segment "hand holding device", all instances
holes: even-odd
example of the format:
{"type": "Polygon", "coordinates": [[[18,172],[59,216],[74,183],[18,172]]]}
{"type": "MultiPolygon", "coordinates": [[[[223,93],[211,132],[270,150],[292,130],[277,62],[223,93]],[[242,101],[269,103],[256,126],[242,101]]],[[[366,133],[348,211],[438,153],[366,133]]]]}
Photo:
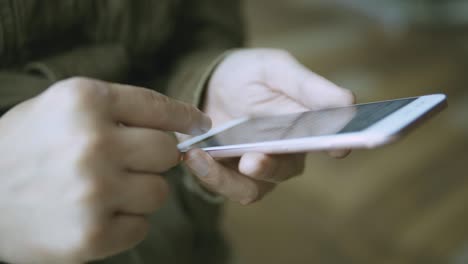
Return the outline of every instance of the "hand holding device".
{"type": "MultiPolygon", "coordinates": [[[[294,113],[325,108],[349,105],[354,102],[354,95],[349,91],[339,87],[310,71],[285,51],[272,49],[244,49],[232,53],[225,58],[215,70],[208,84],[203,109],[212,119],[215,127],[238,118],[294,113]]],[[[300,174],[304,166],[304,154],[274,155],[269,155],[262,153],[244,152],[241,157],[228,160],[216,161],[209,155],[199,150],[191,150],[185,155],[186,163],[202,185],[213,192],[243,204],[248,204],[260,199],[278,183],[300,174]]],[[[346,155],[348,151],[330,151],[331,156],[341,157],[346,155]]]]}

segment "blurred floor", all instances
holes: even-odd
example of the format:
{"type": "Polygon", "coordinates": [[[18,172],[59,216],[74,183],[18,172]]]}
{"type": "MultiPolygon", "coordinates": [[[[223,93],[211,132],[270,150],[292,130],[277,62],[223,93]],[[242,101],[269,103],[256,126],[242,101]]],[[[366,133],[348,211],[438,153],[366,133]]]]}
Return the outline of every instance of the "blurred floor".
{"type": "Polygon", "coordinates": [[[390,30],[355,12],[311,4],[304,0],[284,1],[246,0],[250,46],[283,48],[288,50],[307,66],[342,86],[354,90],[359,102],[363,102],[441,92],[448,94],[449,108],[400,142],[379,149],[354,151],[346,160],[335,160],[319,153],[309,155],[306,171],[303,176],[281,185],[278,189],[258,204],[245,207],[234,204],[227,205],[225,228],[241,263],[468,263],[468,88],[468,30],[451,28],[413,28],[406,32],[390,30]]]}

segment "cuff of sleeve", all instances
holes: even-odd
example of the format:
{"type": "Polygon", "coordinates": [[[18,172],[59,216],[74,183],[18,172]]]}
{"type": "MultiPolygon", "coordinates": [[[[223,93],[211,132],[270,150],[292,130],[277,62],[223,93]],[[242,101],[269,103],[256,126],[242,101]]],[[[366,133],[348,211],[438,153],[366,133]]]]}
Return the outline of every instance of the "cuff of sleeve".
{"type": "Polygon", "coordinates": [[[204,92],[207,86],[207,84],[212,74],[218,65],[230,54],[235,50],[221,50],[219,51],[212,51],[199,53],[188,57],[177,67],[175,77],[169,82],[168,91],[169,96],[177,99],[197,106],[201,106],[204,92]]]}
{"type": "Polygon", "coordinates": [[[125,78],[129,68],[129,61],[124,48],[118,45],[105,44],[103,45],[95,45],[79,47],[67,52],[60,54],[41,60],[32,62],[26,65],[25,69],[27,72],[41,75],[53,82],[75,76],[84,76],[109,81],[120,81],[125,78]]]}
{"type": "Polygon", "coordinates": [[[184,171],[183,182],[183,183],[186,189],[188,190],[202,199],[206,202],[213,204],[222,204],[225,200],[225,198],[219,195],[214,194],[205,190],[195,179],[193,175],[188,171],[188,169],[183,166],[182,167],[184,171]]]}

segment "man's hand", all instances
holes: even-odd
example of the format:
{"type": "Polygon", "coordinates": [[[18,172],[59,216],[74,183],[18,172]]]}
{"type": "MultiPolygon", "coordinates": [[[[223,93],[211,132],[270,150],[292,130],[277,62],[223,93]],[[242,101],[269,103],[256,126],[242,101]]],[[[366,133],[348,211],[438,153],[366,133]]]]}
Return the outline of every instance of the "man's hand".
{"type": "MultiPolygon", "coordinates": [[[[354,102],[354,96],[350,91],[339,87],[308,70],[285,51],[269,49],[248,49],[235,52],[230,55],[217,67],[209,83],[204,106],[204,110],[212,119],[214,127],[238,117],[282,114],[350,105],[354,102]]],[[[278,183],[299,174],[303,171],[305,156],[297,154],[291,155],[267,155],[259,153],[248,153],[236,160],[231,159],[219,162],[214,160],[207,154],[200,150],[196,149],[187,153],[185,157],[186,163],[191,170],[198,178],[200,183],[210,190],[242,204],[248,204],[260,199],[278,183]]],[[[328,153],[334,157],[344,157],[350,151],[333,151],[328,153]]]]}
{"type": "Polygon", "coordinates": [[[207,131],[211,125],[210,119],[192,106],[172,100],[151,90],[74,77],[56,84],[37,97],[15,107],[0,119],[0,226],[0,261],[15,263],[80,263],[109,256],[133,247],[146,236],[149,226],[147,216],[160,207],[168,193],[167,183],[159,174],[178,164],[180,156],[175,139],[164,131],[176,131],[189,134],[198,134],[207,131]]]}

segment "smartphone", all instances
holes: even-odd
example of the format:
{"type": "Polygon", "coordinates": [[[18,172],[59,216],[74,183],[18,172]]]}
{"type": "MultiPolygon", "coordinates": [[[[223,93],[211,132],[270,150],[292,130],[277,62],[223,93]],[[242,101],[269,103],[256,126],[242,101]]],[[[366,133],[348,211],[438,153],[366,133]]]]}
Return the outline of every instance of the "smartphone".
{"type": "Polygon", "coordinates": [[[179,151],[185,152],[193,148],[200,148],[206,151],[214,158],[239,157],[248,152],[257,152],[269,154],[300,153],[327,150],[364,148],[373,148],[396,141],[412,128],[434,114],[439,112],[447,105],[446,94],[433,94],[423,96],[360,104],[349,106],[281,115],[237,119],[215,128],[203,135],[197,136],[178,144],[179,151]]]}

